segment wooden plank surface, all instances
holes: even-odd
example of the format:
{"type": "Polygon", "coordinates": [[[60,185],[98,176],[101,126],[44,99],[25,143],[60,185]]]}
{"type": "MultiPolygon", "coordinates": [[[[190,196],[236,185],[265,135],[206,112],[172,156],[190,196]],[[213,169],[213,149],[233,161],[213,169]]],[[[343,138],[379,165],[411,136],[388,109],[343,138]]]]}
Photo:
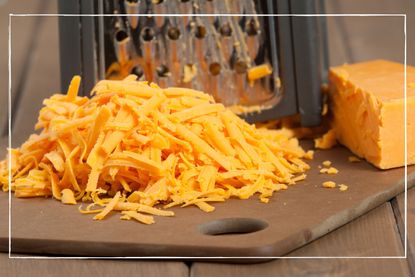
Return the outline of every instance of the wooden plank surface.
{"type": "MultiPolygon", "coordinates": [[[[318,259],[281,259],[265,263],[249,265],[208,263],[193,263],[191,267],[191,277],[220,276],[236,276],[240,277],[251,276],[410,276],[405,259],[318,259]]],[[[403,251],[397,231],[390,203],[386,203],[376,209],[321,238],[289,254],[289,256],[352,256],[377,256],[388,255],[395,256],[402,255],[403,251]]]]}
{"type": "MultiPolygon", "coordinates": [[[[415,276],[415,188],[413,188],[408,190],[407,201],[407,229],[408,249],[407,254],[408,258],[408,262],[412,275],[415,276]]],[[[405,194],[403,193],[396,197],[392,203],[395,213],[401,237],[402,242],[404,241],[405,231],[405,194]]]]}
{"type": "Polygon", "coordinates": [[[163,277],[167,276],[178,277],[185,277],[189,276],[189,268],[183,262],[169,261],[162,262],[158,261],[117,260],[72,260],[54,259],[50,260],[42,259],[9,259],[8,254],[0,253],[0,266],[2,276],[16,276],[23,277],[27,276],[34,277],[58,277],[62,276],[69,277],[84,277],[95,276],[99,277],[114,276],[118,276],[127,277],[131,276],[144,277],[163,277]]]}
{"type": "MultiPolygon", "coordinates": [[[[42,19],[38,17],[23,17],[25,18],[12,17],[12,47],[11,52],[12,64],[12,100],[13,104],[17,105],[22,88],[21,84],[23,84],[28,74],[28,70],[32,61],[32,52],[35,46],[36,37],[42,25],[42,19]]],[[[35,13],[45,11],[48,4],[55,1],[45,1],[39,0],[29,1],[18,0],[14,1],[1,1],[0,6],[0,86],[0,136],[6,134],[8,111],[7,105],[8,95],[8,35],[9,13],[35,13]]]]}
{"type": "MultiPolygon", "coordinates": [[[[19,87],[21,88],[19,103],[16,108],[17,112],[14,120],[13,133],[13,144],[17,145],[27,138],[30,134],[34,132],[34,126],[37,121],[38,113],[42,105],[43,99],[55,93],[59,92],[60,85],[60,81],[58,29],[58,21],[57,17],[40,17],[41,22],[39,28],[36,32],[35,42],[32,49],[27,49],[31,54],[31,62],[27,64],[27,74],[25,79],[19,87]]],[[[44,9],[44,13],[57,13],[57,1],[46,1],[47,5],[44,9]]],[[[26,17],[20,17],[15,20],[25,21],[26,17]]],[[[27,32],[24,29],[19,32],[27,32]]]]}
{"type": "MultiPolygon", "coordinates": [[[[12,44],[11,55],[12,61],[11,65],[12,69],[12,100],[13,110],[16,111],[20,97],[20,93],[27,77],[30,72],[30,66],[33,60],[33,51],[36,45],[36,38],[42,26],[42,19],[39,17],[12,17],[12,27],[11,31],[12,37],[12,44]]],[[[1,38],[0,43],[0,73],[0,101],[0,135],[6,134],[8,111],[7,107],[8,93],[8,37],[9,13],[31,13],[48,12],[48,6],[56,1],[49,0],[45,1],[38,0],[30,1],[17,0],[19,1],[5,1],[0,8],[0,34],[1,38]]]]}
{"type": "MultiPolygon", "coordinates": [[[[329,17],[328,20],[329,49],[331,65],[337,65],[379,58],[388,59],[403,63],[404,53],[404,44],[403,21],[403,17],[366,17],[329,17]]],[[[415,52],[408,49],[415,49],[415,30],[410,26],[415,26],[415,1],[411,0],[396,0],[392,1],[384,0],[367,0],[363,1],[359,0],[326,0],[326,13],[355,13],[359,14],[368,13],[407,13],[407,35],[408,51],[407,60],[408,64],[415,65],[415,52]]]]}

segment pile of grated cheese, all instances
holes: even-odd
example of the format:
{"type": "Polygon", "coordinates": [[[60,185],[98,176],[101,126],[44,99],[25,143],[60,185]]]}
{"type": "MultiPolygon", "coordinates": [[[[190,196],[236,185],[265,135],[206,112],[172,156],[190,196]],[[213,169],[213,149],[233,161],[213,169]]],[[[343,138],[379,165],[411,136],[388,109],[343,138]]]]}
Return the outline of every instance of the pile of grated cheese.
{"type": "Polygon", "coordinates": [[[154,216],[174,216],[168,208],[179,205],[183,207],[194,205],[206,212],[214,211],[213,202],[221,202],[232,197],[247,199],[257,193],[262,202],[268,202],[273,193],[305,178],[304,172],[310,168],[301,158],[311,157],[299,146],[298,141],[288,129],[271,130],[250,125],[220,104],[214,102],[211,96],[202,92],[185,88],[173,88],[162,89],[152,83],[134,81],[137,76],[131,75],[121,81],[100,80],[92,91],[93,98],[77,97],[80,80],[79,76],[74,76],[66,95],[57,94],[45,100],[35,128],[41,130],[39,134],[34,134],[17,149],[9,149],[8,158],[0,163],[0,185],[4,191],[8,191],[10,183],[16,197],[52,197],[66,204],[85,202],[91,203],[78,209],[83,213],[95,214],[94,219],[100,220],[113,211],[119,211],[122,219],[133,219],[146,224],[154,223],[154,216]],[[9,181],[9,158],[11,177],[9,181]]]}

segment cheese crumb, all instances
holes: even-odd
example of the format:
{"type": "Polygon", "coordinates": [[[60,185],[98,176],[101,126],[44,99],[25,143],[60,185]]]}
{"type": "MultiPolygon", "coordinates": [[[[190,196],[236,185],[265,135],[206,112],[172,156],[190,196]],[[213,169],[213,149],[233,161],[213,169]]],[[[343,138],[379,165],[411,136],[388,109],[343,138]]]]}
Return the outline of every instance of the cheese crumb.
{"type": "Polygon", "coordinates": [[[323,106],[321,113],[322,116],[323,114],[323,116],[327,114],[328,112],[328,105],[326,102],[323,106]]]}
{"type": "Polygon", "coordinates": [[[197,67],[193,64],[189,65],[186,65],[184,66],[183,83],[190,83],[194,78],[197,74],[197,67]]]}
{"type": "Polygon", "coordinates": [[[251,85],[252,84],[253,86],[253,81],[267,76],[271,74],[272,74],[272,68],[267,64],[263,64],[261,65],[255,66],[249,69],[247,73],[247,77],[251,85]]]}
{"type": "Polygon", "coordinates": [[[332,163],[330,162],[332,161],[326,160],[325,162],[324,160],[322,164],[326,167],[330,167],[332,163]]]}
{"type": "Polygon", "coordinates": [[[261,196],[260,201],[264,203],[268,203],[269,202],[269,198],[263,197],[262,198],[261,196]]]}
{"type": "Polygon", "coordinates": [[[244,114],[244,115],[261,112],[261,111],[270,109],[273,106],[269,105],[255,105],[249,106],[237,105],[233,105],[228,107],[231,111],[239,115],[244,114]]]}
{"type": "Polygon", "coordinates": [[[76,199],[75,199],[73,191],[70,189],[63,189],[61,193],[62,195],[61,202],[64,204],[76,204],[76,199]]]}
{"type": "Polygon", "coordinates": [[[320,169],[320,171],[319,172],[323,174],[336,174],[340,171],[339,170],[333,167],[329,167],[331,168],[324,168],[320,169]]]}
{"type": "Polygon", "coordinates": [[[336,134],[333,128],[321,137],[314,140],[315,148],[322,149],[329,149],[336,145],[337,144],[336,135],[336,134]]]}
{"type": "Polygon", "coordinates": [[[314,157],[314,152],[313,150],[309,150],[304,154],[304,158],[310,160],[312,160],[314,157]]]}
{"type": "Polygon", "coordinates": [[[358,157],[354,156],[349,156],[348,159],[349,162],[360,162],[361,161],[358,157]]]}
{"type": "Polygon", "coordinates": [[[322,185],[324,188],[334,188],[336,187],[336,183],[332,181],[325,181],[327,182],[323,182],[322,185]]]}
{"type": "Polygon", "coordinates": [[[334,168],[335,167],[331,167],[327,169],[327,174],[337,174],[339,172],[338,169],[334,168]]]}
{"type": "Polygon", "coordinates": [[[339,186],[339,190],[342,191],[346,191],[348,188],[348,186],[344,184],[340,184],[339,186]]]}

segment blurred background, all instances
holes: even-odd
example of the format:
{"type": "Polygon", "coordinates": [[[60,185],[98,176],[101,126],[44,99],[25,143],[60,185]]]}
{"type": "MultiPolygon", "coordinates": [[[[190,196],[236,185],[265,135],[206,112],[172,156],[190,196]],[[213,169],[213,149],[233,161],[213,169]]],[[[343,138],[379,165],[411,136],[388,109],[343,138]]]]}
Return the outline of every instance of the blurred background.
{"type": "MultiPolygon", "coordinates": [[[[58,29],[58,21],[56,17],[25,16],[26,17],[12,17],[12,73],[12,132],[20,136],[13,138],[13,144],[17,145],[32,132],[43,98],[60,91],[60,75],[58,29]]],[[[380,58],[404,63],[404,42],[403,27],[404,21],[402,17],[328,17],[329,58],[331,66],[380,58]]],[[[7,136],[8,62],[8,29],[9,13],[57,13],[57,0],[34,0],[30,1],[16,0],[0,0],[0,130],[0,135],[7,136]]],[[[407,38],[408,42],[407,59],[408,64],[415,65],[415,0],[325,0],[326,13],[407,13],[407,38]]]]}

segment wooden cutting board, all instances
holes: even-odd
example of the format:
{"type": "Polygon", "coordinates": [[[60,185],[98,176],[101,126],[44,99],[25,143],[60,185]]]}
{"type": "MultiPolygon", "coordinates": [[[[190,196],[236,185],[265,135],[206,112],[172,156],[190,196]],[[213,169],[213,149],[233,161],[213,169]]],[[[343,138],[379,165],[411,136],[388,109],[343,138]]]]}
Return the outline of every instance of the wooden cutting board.
{"type": "MultiPolygon", "coordinates": [[[[11,212],[12,252],[19,253],[53,254],[68,256],[127,256],[224,257],[228,256],[237,257],[253,256],[260,257],[281,256],[343,225],[395,196],[404,190],[404,168],[381,171],[365,162],[352,163],[348,162],[349,151],[341,146],[329,150],[317,151],[306,180],[290,187],[285,191],[277,192],[268,204],[261,203],[257,197],[247,200],[232,199],[222,203],[215,204],[216,210],[211,213],[204,213],[195,207],[173,208],[176,216],[168,218],[156,217],[156,223],[148,226],[132,221],[121,221],[117,212],[102,221],[92,221],[92,215],[83,215],[78,212],[78,206],[63,205],[54,200],[41,198],[31,199],[18,199],[13,197],[11,212]],[[325,160],[331,160],[340,171],[337,175],[320,175],[318,166],[325,160]],[[322,187],[321,183],[328,180],[346,184],[350,187],[343,193],[338,188],[328,189],[322,187]]],[[[0,192],[0,251],[8,251],[8,194],[0,192]]],[[[415,166],[408,167],[408,187],[415,184],[415,166]]],[[[347,253],[338,253],[339,256],[347,256],[347,253]]]]}

